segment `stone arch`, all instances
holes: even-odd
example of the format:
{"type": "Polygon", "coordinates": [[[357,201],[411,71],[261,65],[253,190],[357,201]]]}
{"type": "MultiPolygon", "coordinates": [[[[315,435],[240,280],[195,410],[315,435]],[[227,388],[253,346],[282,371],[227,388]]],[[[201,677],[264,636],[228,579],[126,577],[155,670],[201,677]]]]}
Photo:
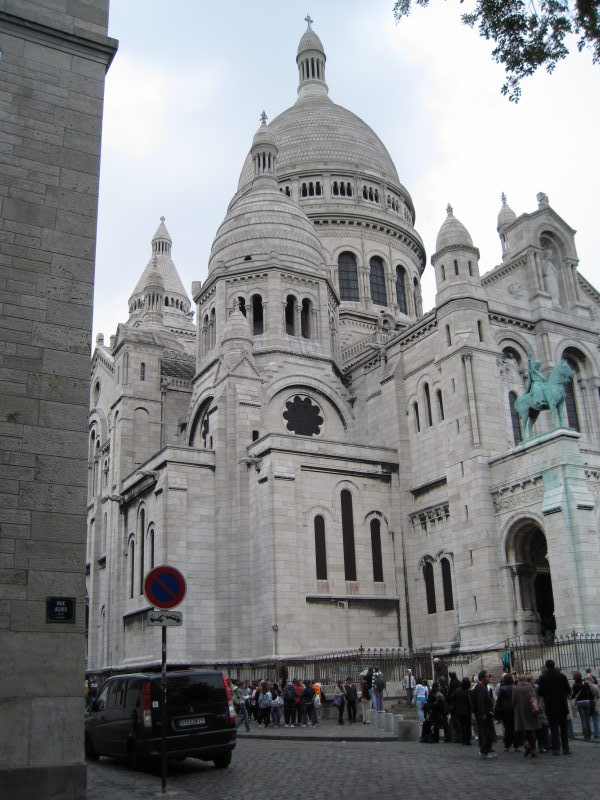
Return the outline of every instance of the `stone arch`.
{"type": "Polygon", "coordinates": [[[291,375],[274,382],[265,392],[265,408],[270,405],[276,395],[282,392],[296,391],[300,394],[305,393],[315,393],[334,409],[344,429],[348,430],[348,419],[354,418],[342,397],[318,379],[309,378],[305,375],[291,375]]]}
{"type": "Polygon", "coordinates": [[[515,615],[533,621],[534,629],[527,632],[545,636],[553,636],[556,629],[556,623],[554,615],[554,599],[550,566],[548,559],[548,546],[544,526],[534,514],[512,520],[507,526],[504,541],[504,561],[509,567],[513,582],[515,615]]]}
{"type": "Polygon", "coordinates": [[[208,430],[204,431],[202,429],[205,419],[215,400],[214,396],[210,395],[199,402],[196,409],[193,413],[192,418],[192,423],[188,428],[189,432],[188,437],[188,445],[198,447],[208,447],[203,437],[208,433],[208,430]]]}

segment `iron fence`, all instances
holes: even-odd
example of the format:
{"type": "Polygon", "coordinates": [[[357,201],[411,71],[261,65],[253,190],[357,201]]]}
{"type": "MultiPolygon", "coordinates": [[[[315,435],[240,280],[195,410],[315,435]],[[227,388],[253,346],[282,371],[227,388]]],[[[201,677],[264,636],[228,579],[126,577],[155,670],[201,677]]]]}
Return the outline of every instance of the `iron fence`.
{"type": "MultiPolygon", "coordinates": [[[[435,676],[434,658],[440,658],[446,670],[454,670],[460,678],[465,675],[471,678],[483,668],[490,669],[494,678],[499,678],[503,656],[508,650],[511,671],[537,674],[547,659],[551,659],[570,678],[573,671],[578,670],[582,672],[589,666],[595,672],[600,672],[600,634],[573,634],[546,643],[525,643],[513,641],[485,650],[463,652],[455,650],[450,651],[422,650],[410,652],[399,648],[359,648],[322,654],[291,657],[285,659],[289,678],[315,679],[328,686],[349,676],[356,682],[363,671],[369,666],[377,667],[383,674],[387,683],[401,683],[409,667],[417,680],[421,677],[431,680],[435,676]]],[[[231,661],[198,661],[182,664],[168,663],[169,670],[179,668],[213,668],[221,670],[228,676],[251,681],[277,677],[280,663],[278,657],[268,659],[231,661]]],[[[140,664],[125,671],[160,671],[160,663],[140,664]]],[[[116,670],[96,671],[106,678],[116,670]]]]}

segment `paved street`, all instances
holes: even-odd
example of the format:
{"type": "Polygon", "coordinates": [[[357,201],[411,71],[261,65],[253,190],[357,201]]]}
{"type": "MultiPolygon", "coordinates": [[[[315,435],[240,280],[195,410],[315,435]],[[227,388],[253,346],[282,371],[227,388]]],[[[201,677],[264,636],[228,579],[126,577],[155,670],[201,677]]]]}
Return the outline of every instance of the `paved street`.
{"type": "MultiPolygon", "coordinates": [[[[504,752],[501,741],[497,745],[498,759],[481,761],[476,746],[430,745],[386,739],[362,725],[351,726],[352,732],[328,724],[330,736],[348,733],[346,741],[330,741],[324,726],[321,730],[322,739],[303,740],[299,735],[278,738],[277,734],[288,734],[286,730],[274,731],[266,738],[262,731],[239,737],[231,766],[220,771],[211,764],[190,759],[170,767],[166,796],[187,800],[203,797],[209,800],[232,800],[238,796],[263,800],[309,800],[317,795],[333,800],[367,800],[372,797],[422,800],[426,797],[479,800],[483,797],[499,800],[505,797],[525,797],[529,800],[564,798],[571,800],[588,800],[596,795],[600,777],[600,745],[578,741],[572,742],[572,756],[541,754],[533,761],[522,753],[504,752]]],[[[159,765],[136,774],[118,762],[104,758],[97,762],[88,762],[88,800],[143,800],[162,796],[159,765]]]]}

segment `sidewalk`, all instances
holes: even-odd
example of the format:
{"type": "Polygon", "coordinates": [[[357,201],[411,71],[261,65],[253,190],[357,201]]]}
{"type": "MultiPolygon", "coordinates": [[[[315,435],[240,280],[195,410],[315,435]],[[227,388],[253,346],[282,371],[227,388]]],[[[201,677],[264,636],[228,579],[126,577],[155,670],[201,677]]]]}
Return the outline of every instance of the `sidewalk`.
{"type": "Polygon", "coordinates": [[[274,727],[270,725],[266,728],[255,723],[251,723],[251,729],[248,733],[243,724],[238,728],[237,733],[239,739],[250,738],[273,740],[293,740],[316,741],[320,740],[335,741],[398,741],[398,736],[391,732],[386,731],[373,724],[364,724],[360,721],[351,724],[346,718],[343,725],[339,724],[336,719],[323,718],[315,727],[306,727],[298,726],[285,728],[283,721],[280,727],[274,727]]]}

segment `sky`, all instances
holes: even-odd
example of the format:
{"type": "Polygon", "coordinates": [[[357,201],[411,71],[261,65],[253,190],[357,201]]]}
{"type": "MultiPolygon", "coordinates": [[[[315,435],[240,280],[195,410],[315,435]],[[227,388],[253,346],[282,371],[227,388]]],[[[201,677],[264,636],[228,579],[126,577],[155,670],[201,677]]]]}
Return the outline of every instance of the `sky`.
{"type": "Polygon", "coordinates": [[[263,109],[271,119],[296,102],[298,78],[295,56],[308,11],[327,55],[326,76],[331,99],[361,117],[384,142],[415,205],[417,230],[426,246],[427,264],[422,281],[424,310],[434,306],[435,284],[430,258],[449,202],[479,249],[482,275],[502,261],[496,225],[503,191],[516,215],[537,209],[536,193],[545,191],[554,210],[575,230],[580,272],[600,289],[600,238],[598,231],[600,172],[600,71],[588,52],[574,52],[549,75],[544,71],[522,82],[522,100],[516,105],[500,94],[504,70],[491,59],[492,44],[460,23],[460,14],[474,3],[433,0],[428,8],[416,8],[398,25],[393,18],[393,0],[313,0],[312,5],[296,0],[229,0],[223,3],[193,0],[111,0],[109,34],[119,40],[119,49],[106,77],[101,163],[93,337],[102,332],[107,340],[128,317],[128,300],[151,255],[151,239],[163,215],[173,240],[172,257],[191,300],[191,281],[205,280],[212,241],[226,212],[263,109]]]}

